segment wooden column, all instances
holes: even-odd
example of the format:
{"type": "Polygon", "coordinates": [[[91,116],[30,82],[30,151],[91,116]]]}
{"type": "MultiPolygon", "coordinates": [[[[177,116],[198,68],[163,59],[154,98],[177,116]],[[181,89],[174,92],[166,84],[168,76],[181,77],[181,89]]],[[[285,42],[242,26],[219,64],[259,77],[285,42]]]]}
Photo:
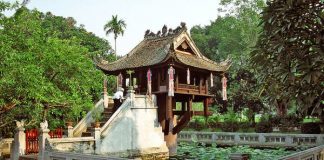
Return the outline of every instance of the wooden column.
{"type": "Polygon", "coordinates": [[[185,103],[183,100],[182,104],[181,108],[182,106],[182,111],[185,111],[186,109],[186,101],[185,103]]]}
{"type": "Polygon", "coordinates": [[[191,112],[192,110],[192,97],[189,97],[187,101],[187,112],[191,112]]]}
{"type": "Polygon", "coordinates": [[[178,80],[179,82],[178,78],[179,76],[177,71],[176,75],[175,79],[176,77],[175,82],[175,91],[177,91],[178,87],[178,80]]]}
{"type": "Polygon", "coordinates": [[[205,94],[208,94],[208,78],[206,78],[205,83],[205,94]]]}
{"type": "Polygon", "coordinates": [[[205,98],[203,102],[204,110],[204,116],[207,117],[208,115],[208,111],[209,113],[208,108],[208,98],[205,98]]]}
{"type": "Polygon", "coordinates": [[[173,118],[172,103],[172,97],[171,97],[167,95],[166,96],[166,113],[165,128],[165,135],[166,135],[172,130],[173,126],[173,118]]]}
{"type": "Polygon", "coordinates": [[[199,92],[201,95],[202,91],[202,84],[203,80],[202,77],[199,77],[199,92]]]}
{"type": "Polygon", "coordinates": [[[157,91],[160,91],[161,79],[161,71],[159,71],[161,70],[157,71],[157,91]]]}

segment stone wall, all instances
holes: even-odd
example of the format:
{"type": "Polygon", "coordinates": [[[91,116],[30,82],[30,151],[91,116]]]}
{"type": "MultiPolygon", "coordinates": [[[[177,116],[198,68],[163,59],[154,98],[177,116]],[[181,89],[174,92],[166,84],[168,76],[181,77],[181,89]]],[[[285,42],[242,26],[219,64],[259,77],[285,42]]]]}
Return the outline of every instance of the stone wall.
{"type": "Polygon", "coordinates": [[[94,145],[95,139],[92,137],[77,137],[73,138],[68,138],[50,139],[46,139],[45,148],[46,151],[58,151],[62,152],[79,153],[93,154],[94,152],[94,145]]]}
{"type": "Polygon", "coordinates": [[[150,97],[141,95],[135,95],[130,92],[128,97],[120,108],[116,112],[108,122],[110,122],[103,130],[101,137],[103,137],[100,147],[100,154],[115,155],[119,155],[125,157],[135,157],[139,155],[154,154],[167,154],[168,150],[164,141],[164,135],[162,131],[162,128],[158,122],[157,115],[157,109],[155,96],[150,97]]]}

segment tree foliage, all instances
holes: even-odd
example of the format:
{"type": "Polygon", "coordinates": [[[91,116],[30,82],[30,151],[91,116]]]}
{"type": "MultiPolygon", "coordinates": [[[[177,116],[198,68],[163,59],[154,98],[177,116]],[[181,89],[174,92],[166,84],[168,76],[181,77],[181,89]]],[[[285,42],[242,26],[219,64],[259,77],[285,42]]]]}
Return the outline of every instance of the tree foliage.
{"type": "Polygon", "coordinates": [[[9,9],[10,4],[4,2],[0,2],[0,89],[0,136],[10,136],[10,132],[14,131],[14,120],[27,119],[27,127],[38,125],[43,118],[48,118],[51,127],[62,125],[64,117],[68,114],[72,114],[75,119],[80,118],[83,112],[89,109],[99,97],[101,92],[103,76],[93,65],[92,58],[95,55],[105,55],[110,49],[109,43],[82,28],[76,26],[76,22],[71,18],[66,18],[55,16],[50,13],[44,14],[36,10],[29,10],[24,7],[17,8],[13,16],[8,17],[3,14],[4,10],[9,9]]]}
{"type": "Polygon", "coordinates": [[[304,114],[323,114],[323,99],[324,95],[323,86],[324,74],[323,76],[324,60],[323,52],[324,50],[324,32],[323,28],[324,16],[324,6],[323,1],[317,0],[311,0],[307,1],[299,0],[289,0],[285,1],[277,0],[267,1],[268,6],[265,9],[262,15],[262,20],[263,30],[257,44],[257,48],[252,55],[253,66],[261,76],[264,83],[264,87],[267,94],[274,99],[284,100],[286,104],[295,101],[300,110],[299,111],[304,114]]]}
{"type": "Polygon", "coordinates": [[[112,33],[114,34],[115,46],[115,50],[116,58],[117,60],[117,56],[116,39],[117,39],[119,35],[123,35],[124,33],[125,27],[126,29],[126,24],[124,20],[120,19],[118,19],[117,15],[113,15],[111,20],[107,22],[104,26],[104,30],[106,31],[106,35],[110,35],[108,34],[112,33]]]}
{"type": "Polygon", "coordinates": [[[219,76],[215,81],[215,87],[211,89],[215,96],[215,101],[219,106],[221,112],[227,111],[226,106],[233,106],[235,111],[239,111],[246,107],[250,109],[251,114],[254,114],[262,109],[264,105],[262,103],[258,90],[259,82],[256,78],[255,74],[249,65],[250,55],[256,43],[260,32],[262,28],[259,24],[261,21],[259,12],[260,13],[265,5],[262,0],[253,1],[251,0],[246,1],[244,0],[222,0],[220,4],[222,8],[218,10],[226,15],[217,17],[211,24],[203,27],[199,26],[194,26],[191,30],[191,35],[201,52],[212,60],[219,61],[223,60],[227,57],[232,58],[232,65],[227,74],[229,80],[228,83],[228,92],[229,98],[228,102],[222,101],[221,92],[221,84],[219,76]]]}

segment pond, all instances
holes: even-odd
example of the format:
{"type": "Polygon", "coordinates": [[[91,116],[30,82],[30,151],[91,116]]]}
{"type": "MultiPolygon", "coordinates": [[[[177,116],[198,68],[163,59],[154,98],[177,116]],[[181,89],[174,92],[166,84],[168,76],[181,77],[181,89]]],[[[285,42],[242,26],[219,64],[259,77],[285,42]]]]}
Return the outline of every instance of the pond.
{"type": "Polygon", "coordinates": [[[293,153],[297,151],[291,150],[287,150],[283,148],[271,149],[261,149],[251,148],[247,146],[243,146],[223,147],[217,147],[214,143],[214,145],[207,146],[203,144],[193,143],[187,143],[181,142],[178,144],[177,151],[177,156],[173,157],[170,157],[170,160],[196,159],[203,160],[229,160],[229,155],[233,153],[246,153],[251,155],[250,159],[253,160],[274,160],[279,158],[280,157],[288,155],[293,153]]]}

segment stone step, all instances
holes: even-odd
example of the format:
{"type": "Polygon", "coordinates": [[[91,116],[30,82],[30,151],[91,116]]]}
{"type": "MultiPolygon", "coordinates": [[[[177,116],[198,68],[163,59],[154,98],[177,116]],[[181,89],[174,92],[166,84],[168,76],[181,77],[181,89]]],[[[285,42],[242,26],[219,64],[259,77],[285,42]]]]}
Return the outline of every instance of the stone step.
{"type": "Polygon", "coordinates": [[[19,160],[37,160],[38,158],[37,159],[38,154],[34,154],[30,155],[21,155],[19,158],[19,160]]]}
{"type": "Polygon", "coordinates": [[[81,138],[82,137],[91,137],[92,136],[92,132],[82,132],[81,138]]]}
{"type": "MultiPolygon", "coordinates": [[[[101,115],[102,115],[102,119],[100,123],[100,127],[104,127],[102,126],[110,119],[113,114],[113,109],[114,103],[108,103],[108,108],[104,108],[104,110],[101,115]]],[[[95,124],[93,123],[91,123],[91,126],[87,127],[86,131],[82,133],[81,137],[86,137],[93,136],[94,128],[95,124]]]]}

